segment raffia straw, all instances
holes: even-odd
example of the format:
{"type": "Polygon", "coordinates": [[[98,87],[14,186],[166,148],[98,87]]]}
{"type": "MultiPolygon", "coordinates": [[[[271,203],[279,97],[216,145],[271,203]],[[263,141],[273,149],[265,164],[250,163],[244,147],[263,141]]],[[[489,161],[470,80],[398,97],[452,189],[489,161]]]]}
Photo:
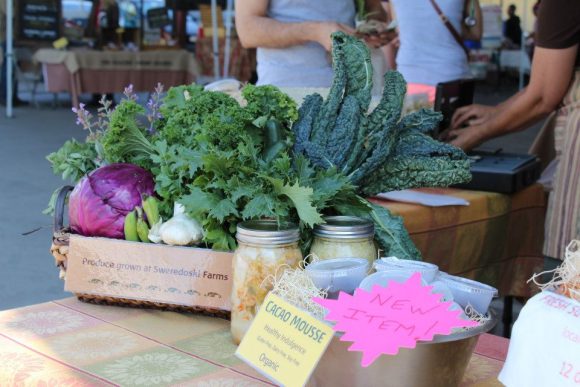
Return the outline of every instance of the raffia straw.
{"type": "Polygon", "coordinates": [[[309,255],[300,264],[298,268],[294,269],[287,265],[282,265],[277,269],[275,274],[265,278],[261,286],[268,284],[273,286],[272,292],[286,301],[299,308],[308,312],[313,316],[323,321],[326,314],[326,309],[312,300],[314,297],[326,298],[327,292],[316,287],[304,269],[306,259],[311,258],[309,255]]]}
{"type": "Polygon", "coordinates": [[[550,289],[557,289],[562,293],[577,301],[580,301],[580,240],[572,240],[566,248],[565,258],[562,264],[556,269],[535,274],[526,282],[533,281],[541,290],[550,289]],[[545,283],[540,282],[539,278],[545,274],[553,274],[553,279],[545,283]]]}
{"type": "Polygon", "coordinates": [[[468,303],[464,310],[465,315],[472,321],[476,321],[479,325],[480,326],[486,323],[490,320],[491,320],[491,316],[488,312],[488,314],[482,314],[477,311],[472,305],[468,303]]]}

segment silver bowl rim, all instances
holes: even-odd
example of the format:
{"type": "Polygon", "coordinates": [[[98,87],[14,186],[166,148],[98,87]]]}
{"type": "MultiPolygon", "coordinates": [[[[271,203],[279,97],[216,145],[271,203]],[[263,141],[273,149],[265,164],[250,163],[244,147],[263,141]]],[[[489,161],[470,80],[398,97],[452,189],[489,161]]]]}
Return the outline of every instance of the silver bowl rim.
{"type": "MultiPolygon", "coordinates": [[[[426,345],[450,342],[462,340],[478,336],[478,335],[489,332],[496,325],[498,321],[497,314],[492,310],[490,308],[488,312],[490,319],[485,322],[485,323],[473,328],[468,329],[457,332],[447,335],[435,335],[432,341],[418,341],[416,345],[426,345]]],[[[334,336],[338,338],[342,337],[343,332],[335,332],[334,336]]]]}
{"type": "Polygon", "coordinates": [[[429,344],[433,344],[442,343],[461,340],[471,338],[490,331],[496,325],[498,321],[498,317],[494,311],[490,309],[488,312],[490,318],[482,324],[476,327],[464,330],[447,335],[435,335],[433,341],[424,342],[420,341],[417,343],[422,345],[429,344]]]}

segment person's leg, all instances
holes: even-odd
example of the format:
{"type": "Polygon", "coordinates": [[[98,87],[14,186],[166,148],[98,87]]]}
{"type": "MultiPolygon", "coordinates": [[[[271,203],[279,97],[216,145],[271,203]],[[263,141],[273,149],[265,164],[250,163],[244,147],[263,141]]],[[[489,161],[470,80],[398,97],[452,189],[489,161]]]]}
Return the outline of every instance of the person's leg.
{"type": "Polygon", "coordinates": [[[0,43],[0,44],[2,48],[2,57],[3,55],[2,61],[0,79],[0,102],[4,105],[7,99],[6,96],[6,90],[7,80],[6,73],[7,69],[6,65],[7,61],[6,52],[6,42],[4,41],[0,43]]]}
{"type": "Polygon", "coordinates": [[[12,89],[13,90],[12,97],[13,105],[16,106],[28,105],[28,101],[23,101],[18,98],[18,82],[16,76],[16,70],[12,60],[9,60],[6,55],[6,41],[0,43],[2,48],[3,58],[1,67],[0,82],[0,103],[5,105],[7,100],[7,66],[10,61],[12,64],[13,69],[13,73],[12,80],[13,78],[12,89]]]}

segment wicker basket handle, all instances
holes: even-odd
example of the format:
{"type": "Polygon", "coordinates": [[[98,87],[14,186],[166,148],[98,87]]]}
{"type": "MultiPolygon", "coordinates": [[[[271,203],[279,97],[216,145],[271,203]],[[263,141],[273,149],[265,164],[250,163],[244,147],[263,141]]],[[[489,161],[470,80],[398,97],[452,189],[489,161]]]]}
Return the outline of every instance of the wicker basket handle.
{"type": "Polygon", "coordinates": [[[72,191],[74,187],[70,186],[64,186],[59,190],[55,205],[54,217],[53,230],[55,232],[60,232],[63,228],[66,199],[70,191],[72,191]]]}

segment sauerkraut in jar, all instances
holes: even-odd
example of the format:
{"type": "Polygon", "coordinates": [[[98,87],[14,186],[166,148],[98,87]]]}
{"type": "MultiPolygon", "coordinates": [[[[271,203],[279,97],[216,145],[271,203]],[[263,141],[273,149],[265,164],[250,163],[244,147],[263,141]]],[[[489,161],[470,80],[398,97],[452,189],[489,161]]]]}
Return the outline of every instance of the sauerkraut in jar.
{"type": "Polygon", "coordinates": [[[346,258],[364,258],[368,260],[371,265],[377,259],[378,251],[374,242],[374,226],[372,222],[365,219],[351,216],[330,216],[323,219],[327,222],[314,227],[314,240],[309,253],[316,255],[319,259],[346,258]]]}
{"type": "Polygon", "coordinates": [[[302,259],[301,251],[298,244],[299,236],[299,230],[297,226],[291,223],[280,223],[268,220],[257,220],[240,223],[237,228],[238,247],[235,252],[233,262],[233,278],[231,324],[231,331],[235,343],[239,344],[244,336],[264,299],[273,285],[264,279],[270,276],[274,277],[281,266],[287,265],[293,268],[297,267],[302,259]]]}

